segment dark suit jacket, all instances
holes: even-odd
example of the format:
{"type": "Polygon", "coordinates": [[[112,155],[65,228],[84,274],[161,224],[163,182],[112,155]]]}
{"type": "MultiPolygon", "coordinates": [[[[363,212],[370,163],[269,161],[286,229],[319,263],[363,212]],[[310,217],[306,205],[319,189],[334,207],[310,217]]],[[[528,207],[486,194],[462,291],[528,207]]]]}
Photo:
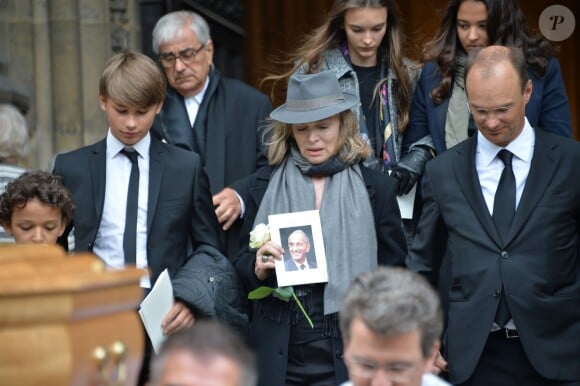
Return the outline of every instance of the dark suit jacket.
{"type": "Polygon", "coordinates": [[[484,200],[475,166],[476,135],[432,160],[427,165],[423,183],[424,207],[418,230],[410,251],[409,268],[427,275],[435,284],[440,263],[446,248],[451,264],[446,351],[452,383],[462,383],[472,374],[488,337],[499,300],[499,292],[503,285],[511,312],[527,356],[537,371],[544,377],[556,380],[580,380],[580,305],[580,143],[536,129],[535,149],[528,178],[510,230],[504,243],[501,242],[484,200]]]}
{"type": "MultiPolygon", "coordinates": [[[[285,270],[288,271],[294,271],[298,270],[298,267],[294,262],[291,256],[289,256],[284,260],[285,266],[285,270]]],[[[307,263],[308,265],[308,269],[316,269],[317,267],[317,263],[315,258],[310,256],[310,254],[308,254],[306,258],[307,263]]]]}
{"type": "MultiPolygon", "coordinates": [[[[389,176],[369,169],[361,165],[361,170],[369,196],[376,228],[377,244],[377,258],[379,265],[404,266],[406,253],[406,243],[402,229],[399,210],[396,200],[396,184],[389,176]]],[[[290,323],[277,323],[264,316],[269,311],[263,311],[262,300],[258,300],[255,305],[254,318],[250,327],[250,344],[257,353],[260,382],[259,386],[283,386],[285,378],[290,331],[290,323]]],[[[269,182],[273,167],[267,166],[259,170],[251,177],[246,194],[252,198],[247,201],[247,210],[242,233],[243,247],[234,264],[246,291],[250,291],[264,285],[273,287],[277,287],[275,275],[271,275],[265,282],[261,282],[254,273],[255,251],[250,251],[248,246],[249,240],[249,233],[253,226],[254,219],[269,182]]],[[[342,360],[343,346],[341,336],[333,336],[332,342],[335,355],[335,371],[337,380],[344,380],[348,378],[342,360]]]]}
{"type": "MultiPolygon", "coordinates": [[[[161,272],[167,268],[172,279],[176,277],[190,259],[190,252],[201,247],[220,250],[217,220],[213,208],[207,178],[195,153],[174,147],[152,138],[150,149],[150,162],[147,219],[147,259],[151,274],[151,282],[154,283],[161,272]]],[[[103,210],[105,191],[106,165],[106,140],[102,140],[94,144],[68,153],[57,155],[55,162],[54,173],[61,176],[64,184],[72,194],[76,207],[73,219],[76,251],[92,251],[103,210]]],[[[189,294],[176,294],[177,297],[185,301],[195,309],[195,304],[191,303],[189,294]]]]}
{"type": "MultiPolygon", "coordinates": [[[[223,77],[214,69],[210,74],[210,82],[194,124],[194,129],[190,124],[183,97],[172,88],[168,88],[168,93],[161,112],[156,119],[151,131],[153,136],[180,147],[195,151],[200,155],[209,180],[211,193],[216,194],[225,187],[230,187],[239,192],[244,177],[252,173],[259,167],[268,164],[263,146],[261,129],[272,109],[269,98],[257,90],[237,80],[223,77]],[[199,130],[205,134],[205,146],[196,145],[194,130],[199,130]]],[[[224,237],[228,256],[233,259],[239,248],[238,241],[241,221],[238,221],[224,237]]]]}
{"type": "MultiPolygon", "coordinates": [[[[567,137],[572,137],[572,128],[569,103],[558,60],[555,58],[551,58],[544,77],[537,77],[532,71],[527,71],[533,86],[532,96],[526,106],[526,116],[532,127],[538,128],[567,137]]],[[[451,93],[441,104],[435,104],[430,96],[431,91],[438,86],[442,78],[438,72],[436,62],[432,61],[425,63],[414,92],[410,114],[410,121],[403,137],[403,152],[407,151],[412,144],[430,133],[434,143],[436,153],[439,154],[446,150],[445,139],[445,125],[451,93]]]]}

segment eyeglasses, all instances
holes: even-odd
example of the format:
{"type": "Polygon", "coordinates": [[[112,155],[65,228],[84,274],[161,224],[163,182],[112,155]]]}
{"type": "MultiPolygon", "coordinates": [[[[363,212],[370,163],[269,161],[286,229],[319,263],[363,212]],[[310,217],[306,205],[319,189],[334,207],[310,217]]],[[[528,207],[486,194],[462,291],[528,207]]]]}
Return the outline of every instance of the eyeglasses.
{"type": "Polygon", "coordinates": [[[490,110],[478,107],[473,107],[468,101],[467,105],[469,113],[470,111],[473,115],[474,119],[479,120],[486,120],[490,117],[500,119],[504,118],[508,113],[510,113],[515,103],[513,103],[503,106],[498,107],[490,110]]]}
{"type": "Polygon", "coordinates": [[[170,68],[174,66],[177,59],[181,59],[182,63],[188,65],[194,62],[198,54],[205,48],[206,44],[204,42],[198,49],[190,48],[181,51],[176,55],[172,53],[162,53],[159,58],[161,65],[166,68],[170,68]]]}
{"type": "Polygon", "coordinates": [[[417,364],[406,363],[402,364],[390,364],[382,366],[377,363],[360,358],[345,358],[346,362],[350,363],[349,372],[355,376],[366,379],[370,379],[374,377],[380,369],[383,369],[388,379],[392,382],[404,383],[409,382],[412,378],[417,365],[417,364]]]}

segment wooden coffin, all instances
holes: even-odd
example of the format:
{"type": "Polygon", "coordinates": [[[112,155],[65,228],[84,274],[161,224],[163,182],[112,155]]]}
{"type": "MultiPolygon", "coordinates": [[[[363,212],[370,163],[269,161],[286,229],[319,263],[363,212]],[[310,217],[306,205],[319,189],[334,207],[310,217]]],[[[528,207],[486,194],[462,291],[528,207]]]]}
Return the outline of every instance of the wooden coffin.
{"type": "Polygon", "coordinates": [[[134,268],[119,270],[106,270],[102,261],[92,254],[67,255],[59,246],[8,245],[0,247],[0,386],[52,385],[81,385],[85,386],[108,385],[135,385],[142,359],[144,335],[137,309],[142,297],[139,280],[145,271],[134,268]]]}

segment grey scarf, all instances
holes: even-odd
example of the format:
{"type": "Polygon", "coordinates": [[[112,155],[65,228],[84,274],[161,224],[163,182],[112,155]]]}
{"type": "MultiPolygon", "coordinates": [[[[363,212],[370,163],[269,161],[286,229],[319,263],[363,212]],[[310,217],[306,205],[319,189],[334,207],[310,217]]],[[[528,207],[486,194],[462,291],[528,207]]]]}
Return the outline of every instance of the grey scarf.
{"type": "Polygon", "coordinates": [[[320,167],[309,164],[294,147],[292,152],[273,173],[253,224],[268,223],[268,215],[302,211],[315,209],[315,195],[311,177],[307,174],[312,166],[317,167],[317,175],[326,175],[326,179],[320,211],[321,224],[326,255],[329,281],[325,286],[324,295],[324,315],[338,312],[344,295],[351,281],[360,273],[374,270],[377,266],[377,243],[373,215],[367,190],[358,164],[336,168],[336,159],[329,160],[320,167]],[[327,171],[321,173],[321,169],[327,171]]]}
{"type": "Polygon", "coordinates": [[[468,100],[466,95],[465,88],[464,76],[466,57],[465,53],[461,53],[457,56],[456,63],[456,67],[454,77],[454,83],[451,97],[448,108],[445,126],[445,138],[446,148],[448,149],[468,138],[469,112],[467,104],[468,100]]]}

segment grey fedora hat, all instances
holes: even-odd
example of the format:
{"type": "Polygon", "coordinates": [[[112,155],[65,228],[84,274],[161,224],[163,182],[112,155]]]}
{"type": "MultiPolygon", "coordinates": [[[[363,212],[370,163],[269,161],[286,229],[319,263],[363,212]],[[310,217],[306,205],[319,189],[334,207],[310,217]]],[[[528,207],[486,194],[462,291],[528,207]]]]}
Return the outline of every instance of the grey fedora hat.
{"type": "Polygon", "coordinates": [[[349,109],[353,107],[359,103],[358,98],[354,95],[347,93],[342,93],[334,71],[328,70],[313,74],[292,75],[289,80],[286,103],[280,106],[271,112],[270,117],[275,120],[283,123],[296,124],[318,121],[332,116],[349,109]]]}

